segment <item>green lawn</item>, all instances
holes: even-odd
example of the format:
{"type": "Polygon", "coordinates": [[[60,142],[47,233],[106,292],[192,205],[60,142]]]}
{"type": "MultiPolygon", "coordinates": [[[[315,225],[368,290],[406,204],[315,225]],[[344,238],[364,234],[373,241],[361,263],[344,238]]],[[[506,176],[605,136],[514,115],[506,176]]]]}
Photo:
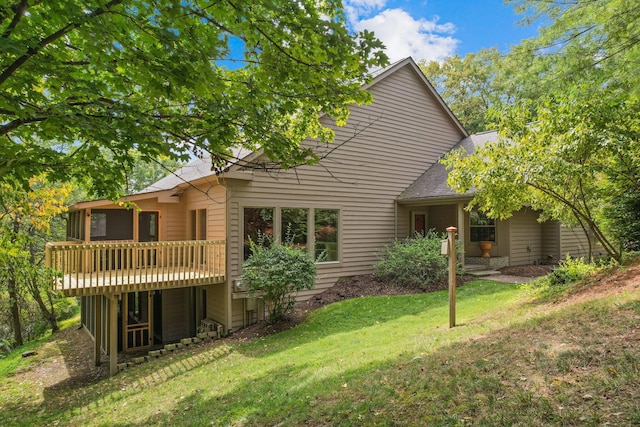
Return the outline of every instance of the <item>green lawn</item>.
{"type": "Polygon", "coordinates": [[[638,291],[572,304],[546,304],[533,302],[531,293],[516,285],[479,280],[457,290],[457,317],[459,326],[449,330],[447,293],[353,299],[334,304],[312,313],[304,323],[284,333],[247,342],[223,342],[166,357],[87,387],[52,387],[42,390],[35,384],[17,383],[18,375],[4,374],[0,388],[3,425],[234,425],[491,425],[635,425],[640,423],[640,370],[640,344],[627,336],[633,329],[639,338],[640,296],[638,291]]]}

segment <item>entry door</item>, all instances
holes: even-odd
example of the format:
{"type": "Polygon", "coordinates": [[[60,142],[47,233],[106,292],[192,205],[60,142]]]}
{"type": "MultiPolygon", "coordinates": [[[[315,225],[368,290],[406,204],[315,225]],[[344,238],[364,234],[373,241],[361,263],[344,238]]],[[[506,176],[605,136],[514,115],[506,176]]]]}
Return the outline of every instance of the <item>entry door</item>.
{"type": "Polygon", "coordinates": [[[145,211],[139,213],[139,222],[138,241],[143,242],[158,242],[158,226],[159,212],[151,212],[145,211]]]}
{"type": "Polygon", "coordinates": [[[413,211],[411,221],[411,237],[415,236],[417,233],[423,236],[427,235],[426,234],[427,228],[427,213],[423,211],[413,211]]]}
{"type": "Polygon", "coordinates": [[[133,292],[127,293],[124,299],[124,314],[123,316],[124,340],[125,351],[132,351],[141,350],[150,347],[152,343],[152,321],[151,317],[152,309],[152,301],[147,290],[142,292],[133,292]]]}

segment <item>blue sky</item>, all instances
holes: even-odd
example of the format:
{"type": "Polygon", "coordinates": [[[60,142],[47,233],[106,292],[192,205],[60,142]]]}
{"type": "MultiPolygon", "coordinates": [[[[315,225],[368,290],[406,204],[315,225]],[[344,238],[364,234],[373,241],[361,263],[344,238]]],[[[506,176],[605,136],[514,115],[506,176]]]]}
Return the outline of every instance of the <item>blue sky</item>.
{"type": "Polygon", "coordinates": [[[378,38],[384,42],[387,47],[387,52],[392,62],[411,55],[417,61],[422,59],[433,60],[441,60],[455,54],[463,55],[485,48],[497,47],[503,53],[524,38],[535,36],[537,32],[536,27],[525,27],[517,23],[523,17],[514,12],[513,8],[504,4],[502,0],[343,0],[348,20],[355,30],[367,29],[375,32],[378,38]]]}

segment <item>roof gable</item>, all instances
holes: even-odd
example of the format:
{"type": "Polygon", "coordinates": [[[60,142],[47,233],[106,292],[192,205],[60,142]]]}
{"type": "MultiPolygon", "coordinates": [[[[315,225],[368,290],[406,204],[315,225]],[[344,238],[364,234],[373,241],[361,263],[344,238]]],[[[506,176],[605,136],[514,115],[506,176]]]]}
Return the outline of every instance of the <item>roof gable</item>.
{"type": "MultiPolygon", "coordinates": [[[[421,176],[404,191],[397,199],[399,201],[405,201],[461,197],[467,197],[473,195],[473,189],[464,194],[458,193],[449,187],[447,183],[448,172],[443,164],[436,162],[421,176]]],[[[489,142],[497,141],[498,137],[496,130],[482,133],[471,135],[461,140],[452,150],[463,148],[470,154],[474,152],[485,144],[489,142]]]]}
{"type": "MultiPolygon", "coordinates": [[[[233,154],[233,159],[223,168],[212,168],[211,157],[205,156],[194,160],[182,168],[147,187],[138,194],[175,189],[187,183],[219,175],[224,176],[230,172],[246,169],[246,164],[262,153],[236,149],[233,154]]],[[[363,86],[363,89],[369,90],[381,82],[389,78],[402,69],[406,67],[412,71],[426,90],[428,94],[432,96],[439,108],[444,112],[444,116],[450,120],[456,130],[464,137],[468,136],[468,133],[431,84],[411,57],[407,57],[385,68],[372,72],[373,81],[363,86]]]]}

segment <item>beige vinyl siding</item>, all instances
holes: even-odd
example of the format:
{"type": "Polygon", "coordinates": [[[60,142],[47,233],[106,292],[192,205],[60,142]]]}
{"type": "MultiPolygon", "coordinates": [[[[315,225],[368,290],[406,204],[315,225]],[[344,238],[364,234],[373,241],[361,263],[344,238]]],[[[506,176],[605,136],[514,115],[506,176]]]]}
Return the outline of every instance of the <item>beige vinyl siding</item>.
{"type": "MultiPolygon", "coordinates": [[[[207,312],[204,317],[212,319],[224,325],[226,325],[228,321],[226,316],[227,312],[226,288],[226,284],[221,284],[217,285],[213,285],[200,288],[206,290],[206,294],[207,298],[206,303],[207,312]]],[[[202,292],[199,289],[198,292],[202,292]]]]}
{"type": "Polygon", "coordinates": [[[156,211],[160,212],[159,219],[159,241],[174,241],[183,240],[185,225],[184,221],[180,220],[176,220],[183,216],[184,208],[178,203],[158,203],[156,199],[153,199],[137,201],[136,204],[141,211],[156,211]]]}
{"type": "Polygon", "coordinates": [[[547,221],[541,224],[542,230],[542,256],[541,261],[544,263],[555,263],[559,262],[561,256],[560,253],[560,225],[558,221],[547,221]]]}
{"type": "MultiPolygon", "coordinates": [[[[229,198],[229,277],[233,279],[241,275],[243,207],[306,208],[340,209],[339,247],[340,262],[318,265],[318,278],[314,291],[300,292],[299,299],[305,299],[333,285],[339,277],[371,273],[378,254],[383,247],[393,241],[395,234],[395,198],[430,166],[464,136],[420,81],[411,67],[404,67],[371,87],[375,102],[370,106],[353,106],[347,127],[337,128],[334,143],[318,150],[320,155],[334,149],[320,165],[299,167],[294,171],[284,171],[274,174],[255,170],[252,182],[228,180],[229,198]]],[[[233,327],[241,326],[242,310],[241,301],[233,301],[233,327]]],[[[323,117],[327,124],[330,118],[323,117]]]]}
{"type": "MultiPolygon", "coordinates": [[[[589,244],[583,230],[579,227],[569,228],[562,226],[560,228],[560,260],[564,259],[567,254],[575,258],[579,258],[581,257],[588,258],[589,244]]],[[[594,250],[594,255],[597,255],[597,249],[594,250]]]]}
{"type": "Polygon", "coordinates": [[[402,205],[397,205],[397,238],[400,239],[406,238],[410,235],[411,221],[411,211],[417,210],[424,210],[419,207],[413,207],[402,205]]]}
{"type": "MultiPolygon", "coordinates": [[[[180,204],[184,210],[177,221],[185,224],[181,240],[191,239],[191,211],[206,209],[206,240],[227,240],[227,233],[226,221],[227,217],[227,191],[225,187],[218,184],[208,183],[189,188],[180,196],[180,204]]],[[[230,284],[222,284],[204,287],[207,292],[207,299],[206,303],[207,309],[206,317],[213,319],[225,325],[229,324],[229,304],[230,294],[227,290],[230,284]]],[[[227,282],[229,283],[229,277],[227,273],[227,282]]],[[[226,261],[222,259],[223,266],[226,261]]]]}
{"type": "Polygon", "coordinates": [[[542,227],[537,220],[539,216],[537,212],[527,208],[523,208],[512,216],[510,220],[511,248],[510,256],[510,266],[524,265],[538,263],[542,256],[543,250],[542,227]]]}
{"type": "Polygon", "coordinates": [[[177,220],[185,225],[183,234],[180,240],[187,240],[191,238],[190,234],[191,226],[191,217],[190,212],[194,210],[207,209],[207,215],[206,240],[222,240],[226,239],[226,229],[225,225],[226,217],[226,190],[223,186],[216,184],[205,184],[194,187],[189,187],[180,198],[180,204],[183,209],[182,216],[177,220]]]}
{"type": "MultiPolygon", "coordinates": [[[[493,244],[490,253],[491,256],[510,256],[511,249],[510,234],[511,233],[510,220],[496,220],[495,224],[496,228],[496,240],[493,244]]],[[[468,212],[464,210],[464,221],[466,233],[464,235],[465,245],[464,243],[465,256],[474,257],[478,257],[482,256],[482,250],[480,249],[479,242],[471,242],[470,229],[470,216],[468,212]]]]}
{"type": "Polygon", "coordinates": [[[167,289],[162,291],[162,338],[164,343],[178,340],[185,337],[190,337],[195,335],[193,298],[192,294],[193,288],[180,288],[176,289],[167,289]]]}
{"type": "Polygon", "coordinates": [[[433,229],[439,233],[446,233],[446,228],[453,226],[457,228],[457,205],[437,205],[428,207],[428,216],[427,225],[429,229],[433,229]]]}

